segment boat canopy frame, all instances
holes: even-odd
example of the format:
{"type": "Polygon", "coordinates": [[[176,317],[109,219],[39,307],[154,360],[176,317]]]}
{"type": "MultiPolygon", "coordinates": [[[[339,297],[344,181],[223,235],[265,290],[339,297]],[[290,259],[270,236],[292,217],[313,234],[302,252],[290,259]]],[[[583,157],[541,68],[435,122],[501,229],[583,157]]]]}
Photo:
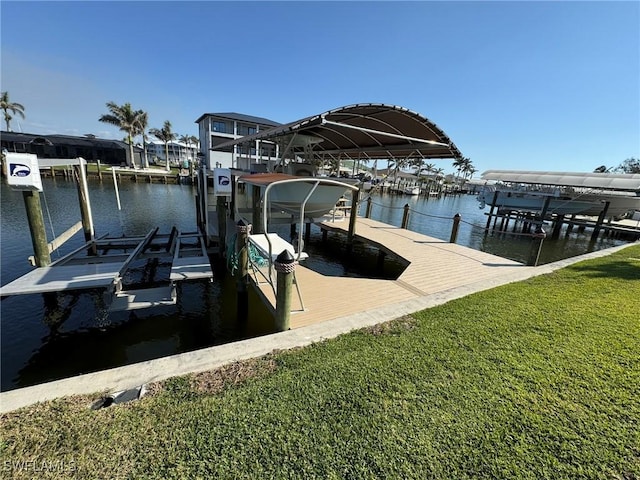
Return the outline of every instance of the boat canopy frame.
{"type": "Polygon", "coordinates": [[[303,156],[309,160],[322,160],[326,157],[350,160],[368,160],[410,157],[452,159],[462,158],[464,156],[442,129],[424,116],[405,108],[388,104],[369,103],[345,106],[246,136],[219,144],[211,150],[219,150],[247,143],[262,142],[279,143],[281,147],[280,157],[282,161],[286,155],[303,156]]]}

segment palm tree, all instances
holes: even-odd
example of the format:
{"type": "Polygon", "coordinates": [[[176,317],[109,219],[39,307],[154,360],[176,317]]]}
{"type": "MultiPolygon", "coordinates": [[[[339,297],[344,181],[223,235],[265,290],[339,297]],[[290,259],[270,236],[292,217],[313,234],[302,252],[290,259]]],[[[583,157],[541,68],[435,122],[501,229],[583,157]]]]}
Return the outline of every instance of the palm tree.
{"type": "Polygon", "coordinates": [[[135,168],[133,143],[133,139],[139,132],[139,128],[140,116],[145,113],[140,110],[134,111],[129,102],[121,106],[113,102],[109,102],[105,104],[110,112],[110,114],[100,116],[99,121],[116,126],[122,131],[126,132],[129,148],[131,166],[135,168]]]}
{"type": "Polygon", "coordinates": [[[141,135],[142,139],[143,150],[144,164],[144,168],[149,168],[148,156],[147,149],[147,138],[146,131],[148,127],[148,113],[141,110],[135,113],[139,114],[137,123],[138,125],[137,134],[141,135]]]}
{"type": "Polygon", "coordinates": [[[6,125],[7,131],[11,131],[10,126],[10,122],[13,117],[9,112],[20,115],[24,120],[25,116],[24,113],[25,107],[21,104],[14,102],[10,102],[9,97],[8,91],[1,92],[0,103],[0,107],[4,113],[4,118],[6,125]]]}
{"type": "Polygon", "coordinates": [[[165,146],[166,168],[167,172],[170,171],[169,153],[168,148],[168,143],[176,139],[176,134],[172,132],[172,127],[171,123],[167,119],[161,129],[154,128],[149,130],[149,133],[155,136],[160,141],[164,142],[165,146]]]}

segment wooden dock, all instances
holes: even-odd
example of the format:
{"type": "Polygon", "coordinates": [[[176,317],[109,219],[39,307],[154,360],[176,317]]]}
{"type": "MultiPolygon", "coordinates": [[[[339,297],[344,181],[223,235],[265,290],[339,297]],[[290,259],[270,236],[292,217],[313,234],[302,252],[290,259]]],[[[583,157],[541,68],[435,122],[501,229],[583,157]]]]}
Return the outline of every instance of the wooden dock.
{"type": "MultiPolygon", "coordinates": [[[[370,279],[326,276],[306,268],[303,261],[296,268],[296,275],[303,298],[305,310],[301,312],[301,305],[294,294],[292,302],[291,329],[380,308],[458,288],[497,278],[524,269],[534,268],[490,254],[362,217],[357,218],[355,240],[375,246],[387,253],[395,254],[410,264],[396,280],[370,279]]],[[[259,283],[255,288],[271,307],[275,310],[275,298],[272,287],[266,283],[259,283]]],[[[319,225],[324,230],[347,235],[348,222],[325,222],[319,225]]]]}

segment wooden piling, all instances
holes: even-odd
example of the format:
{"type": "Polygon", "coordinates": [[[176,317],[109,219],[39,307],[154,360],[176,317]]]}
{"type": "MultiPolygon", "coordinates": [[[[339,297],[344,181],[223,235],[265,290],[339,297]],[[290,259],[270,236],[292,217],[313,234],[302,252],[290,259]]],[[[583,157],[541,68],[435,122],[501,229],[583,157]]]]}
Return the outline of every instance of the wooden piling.
{"type": "Polygon", "coordinates": [[[236,274],[237,313],[237,319],[241,322],[246,322],[248,318],[248,270],[249,266],[248,245],[248,237],[251,231],[251,225],[240,219],[236,225],[236,236],[235,249],[236,259],[238,263],[236,274]]]}
{"type": "Polygon", "coordinates": [[[461,219],[461,216],[458,212],[453,218],[453,224],[449,243],[456,243],[459,228],[459,224],[461,219]]]}
{"type": "MultiPolygon", "coordinates": [[[[86,176],[85,165],[81,164],[74,167],[77,178],[77,188],[84,236],[86,243],[94,239],[95,234],[92,217],[87,180],[86,176]]],[[[89,250],[89,254],[93,255],[97,254],[96,246],[94,244],[89,250]]]]}
{"type": "Polygon", "coordinates": [[[51,262],[48,246],[39,193],[38,191],[24,190],[23,195],[34,252],[35,262],[36,267],[43,267],[49,265],[51,262]]]}
{"type": "Polygon", "coordinates": [[[97,167],[97,174],[100,181],[101,183],[103,179],[102,176],[101,164],[100,160],[98,160],[96,161],[97,167]]]}
{"type": "Polygon", "coordinates": [[[498,192],[497,189],[494,193],[493,198],[490,209],[486,226],[485,234],[489,232],[488,231],[490,227],[493,214],[496,202],[497,200],[498,192]]]}
{"type": "Polygon", "coordinates": [[[365,217],[367,218],[371,218],[372,200],[370,195],[367,199],[367,203],[365,217]]]}
{"type": "Polygon", "coordinates": [[[565,216],[564,214],[557,214],[556,219],[552,233],[551,238],[555,239],[559,238],[560,233],[565,216]]]}
{"type": "Polygon", "coordinates": [[[359,196],[360,190],[359,189],[355,190],[352,190],[352,202],[349,223],[349,229],[347,237],[347,253],[350,254],[352,250],[355,234],[356,222],[358,211],[359,196]]]}
{"type": "Polygon", "coordinates": [[[591,240],[595,240],[597,238],[609,208],[610,203],[611,202],[607,201],[604,203],[604,207],[603,209],[598,217],[596,224],[593,229],[592,235],[591,236],[591,240]]]}
{"type": "Polygon", "coordinates": [[[218,240],[219,252],[226,252],[226,221],[227,217],[226,198],[223,196],[217,196],[216,211],[217,215],[218,229],[218,240]]]}
{"type": "Polygon", "coordinates": [[[406,229],[408,228],[408,224],[410,208],[409,204],[405,204],[404,209],[402,221],[401,228],[406,229]]]}
{"type": "Polygon", "coordinates": [[[310,222],[306,222],[305,225],[304,241],[307,246],[310,242],[311,230],[311,224],[310,222]]]}
{"type": "Polygon", "coordinates": [[[296,262],[292,254],[288,250],[284,250],[278,256],[274,263],[274,268],[277,273],[276,306],[276,313],[275,317],[276,323],[276,330],[280,332],[290,330],[291,296],[296,262]]]}

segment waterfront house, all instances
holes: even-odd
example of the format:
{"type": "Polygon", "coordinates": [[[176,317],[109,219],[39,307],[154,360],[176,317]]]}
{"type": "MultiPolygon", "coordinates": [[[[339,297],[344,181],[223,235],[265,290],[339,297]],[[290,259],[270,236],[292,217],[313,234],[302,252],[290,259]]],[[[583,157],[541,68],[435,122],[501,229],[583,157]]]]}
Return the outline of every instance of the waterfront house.
{"type": "Polygon", "coordinates": [[[277,159],[278,147],[274,142],[257,141],[250,145],[236,145],[213,151],[212,149],[223,143],[260,132],[281,125],[280,123],[264,118],[236,113],[205,113],[196,120],[199,127],[199,138],[201,151],[208,169],[219,168],[236,168],[249,171],[256,169],[258,164],[265,164],[277,159]]]}
{"type": "MultiPolygon", "coordinates": [[[[1,131],[0,136],[1,148],[11,152],[36,154],[39,158],[74,158],[81,157],[90,162],[94,162],[98,160],[103,164],[120,166],[131,165],[130,153],[128,144],[120,140],[102,139],[90,134],[82,136],[75,136],[52,134],[46,135],[1,131]]],[[[140,165],[142,149],[134,146],[135,165],[140,165]]]]}

